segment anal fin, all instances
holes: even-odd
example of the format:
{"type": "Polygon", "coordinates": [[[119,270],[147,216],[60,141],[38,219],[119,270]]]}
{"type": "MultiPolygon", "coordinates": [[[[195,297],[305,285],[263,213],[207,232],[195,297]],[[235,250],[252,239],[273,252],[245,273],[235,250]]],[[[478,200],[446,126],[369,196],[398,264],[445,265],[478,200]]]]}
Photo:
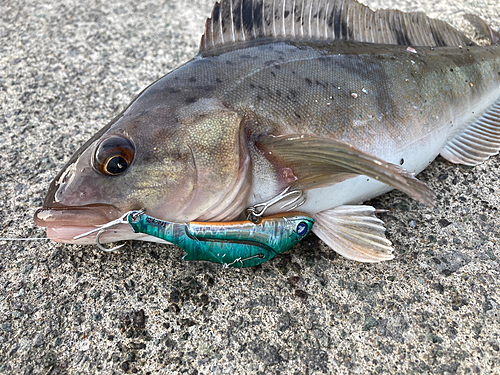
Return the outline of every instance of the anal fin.
{"type": "Polygon", "coordinates": [[[498,154],[500,149],[500,98],[487,112],[450,141],[441,152],[441,156],[453,163],[474,166],[483,162],[491,156],[498,154]]]}
{"type": "Polygon", "coordinates": [[[320,212],[314,216],[315,222],[312,231],[331,248],[339,254],[349,259],[361,262],[366,262],[373,263],[393,259],[391,243],[385,236],[385,227],[383,222],[374,215],[375,211],[375,207],[364,205],[346,205],[320,212]]]}

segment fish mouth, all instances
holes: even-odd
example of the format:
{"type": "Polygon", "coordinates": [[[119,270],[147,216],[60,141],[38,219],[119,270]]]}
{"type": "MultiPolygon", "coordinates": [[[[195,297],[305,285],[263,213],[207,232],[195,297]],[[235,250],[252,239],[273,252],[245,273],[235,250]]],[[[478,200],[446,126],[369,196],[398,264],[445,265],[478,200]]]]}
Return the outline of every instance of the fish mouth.
{"type": "MultiPolygon", "coordinates": [[[[92,230],[99,226],[107,223],[120,217],[124,214],[115,207],[110,205],[93,205],[91,206],[54,208],[52,207],[45,207],[37,210],[34,216],[34,220],[37,225],[42,227],[46,227],[47,237],[55,242],[78,244],[95,244],[96,233],[74,241],[74,237],[92,230]]],[[[137,238],[137,236],[128,225],[120,225],[115,228],[112,228],[103,233],[100,238],[100,243],[106,243],[137,238]]]]}

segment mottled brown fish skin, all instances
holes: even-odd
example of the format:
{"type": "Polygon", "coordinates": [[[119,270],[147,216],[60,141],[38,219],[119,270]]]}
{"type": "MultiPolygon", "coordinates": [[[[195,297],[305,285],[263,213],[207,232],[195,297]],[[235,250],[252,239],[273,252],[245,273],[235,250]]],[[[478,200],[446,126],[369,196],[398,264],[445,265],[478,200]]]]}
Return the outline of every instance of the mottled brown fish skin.
{"type": "MultiPolygon", "coordinates": [[[[496,45],[481,47],[446,23],[417,12],[407,13],[395,10],[372,10],[354,0],[265,0],[223,0],[215,4],[201,40],[199,54],[146,89],[116,118],[81,148],[52,183],[42,209],[35,214],[36,224],[47,227],[47,236],[55,241],[74,243],[132,239],[157,240],[121,226],[96,238],[86,235],[96,227],[133,210],[144,209],[148,215],[173,222],[205,221],[220,222],[244,217],[245,208],[264,202],[291,189],[307,198],[299,210],[315,219],[313,231],[335,251],[352,260],[370,262],[392,259],[392,248],[375,208],[359,204],[395,188],[427,206],[434,205],[434,192],[415,176],[440,154],[452,163],[475,166],[500,152],[500,48],[496,45]]],[[[468,19],[495,45],[500,37],[481,19],[472,16],[468,19]]],[[[282,213],[286,206],[274,204],[264,214],[282,213]]]]}
{"type": "MultiPolygon", "coordinates": [[[[500,88],[500,50],[499,46],[481,47],[446,47],[442,48],[420,47],[412,49],[402,46],[387,46],[364,43],[329,43],[312,41],[268,44],[211,55],[191,64],[211,65],[210,74],[218,83],[215,94],[236,111],[247,115],[245,125],[254,166],[272,169],[258,151],[252,149],[255,140],[263,134],[304,133],[344,141],[363,151],[386,159],[395,150],[402,149],[415,140],[430,137],[444,127],[450,127],[443,131],[448,140],[460,130],[457,115],[483,99],[485,94],[500,88]]],[[[440,152],[436,149],[433,158],[440,152]]]]}
{"type": "Polygon", "coordinates": [[[387,136],[404,143],[435,129],[435,116],[449,116],[450,110],[481,100],[484,93],[498,88],[500,84],[500,48],[496,46],[460,48],[456,47],[439,48],[419,47],[416,54],[401,46],[386,46],[358,43],[303,43],[284,43],[278,51],[276,45],[272,44],[225,53],[208,59],[215,64],[212,74],[220,77],[221,84],[216,88],[217,96],[233,108],[255,118],[260,126],[254,133],[274,131],[279,134],[290,133],[310,133],[345,141],[369,152],[369,144],[384,143],[387,136]],[[363,123],[353,127],[353,123],[357,118],[363,123]]]}

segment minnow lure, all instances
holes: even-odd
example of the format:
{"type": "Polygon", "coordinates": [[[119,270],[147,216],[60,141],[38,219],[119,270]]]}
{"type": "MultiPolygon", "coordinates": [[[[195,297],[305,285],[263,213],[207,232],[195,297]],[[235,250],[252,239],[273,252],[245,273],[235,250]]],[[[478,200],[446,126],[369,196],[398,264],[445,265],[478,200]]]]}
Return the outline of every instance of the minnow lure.
{"type": "Polygon", "coordinates": [[[314,220],[305,214],[289,212],[262,218],[257,224],[249,220],[232,222],[200,222],[178,223],[160,220],[145,214],[141,211],[130,211],[120,218],[84,234],[75,239],[97,232],[96,242],[99,247],[107,252],[119,248],[105,249],[99,242],[100,235],[106,230],[117,225],[127,223],[131,226],[134,232],[147,234],[174,244],[186,251],[185,260],[204,260],[216,263],[222,264],[226,267],[252,267],[271,259],[296,245],[312,228],[314,220]]]}

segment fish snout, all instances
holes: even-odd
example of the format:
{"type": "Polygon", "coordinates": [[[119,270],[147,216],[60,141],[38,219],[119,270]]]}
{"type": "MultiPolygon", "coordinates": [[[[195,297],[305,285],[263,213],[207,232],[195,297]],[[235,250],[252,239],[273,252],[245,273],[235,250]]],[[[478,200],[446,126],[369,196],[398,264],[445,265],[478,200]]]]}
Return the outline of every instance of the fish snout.
{"type": "MultiPolygon", "coordinates": [[[[45,207],[37,210],[34,215],[34,222],[39,226],[47,228],[47,236],[54,242],[88,244],[95,243],[95,234],[75,241],[74,237],[87,232],[122,216],[122,213],[116,208],[110,205],[94,205],[96,206],[80,207],[50,208],[45,207]]],[[[110,232],[105,235],[102,243],[118,240],[130,237],[131,231],[127,226],[110,232]]]]}
{"type": "Polygon", "coordinates": [[[63,202],[64,197],[67,193],[68,187],[70,187],[72,181],[76,178],[75,164],[73,164],[63,170],[51,183],[44,201],[43,208],[62,208],[66,206],[63,202]]]}

